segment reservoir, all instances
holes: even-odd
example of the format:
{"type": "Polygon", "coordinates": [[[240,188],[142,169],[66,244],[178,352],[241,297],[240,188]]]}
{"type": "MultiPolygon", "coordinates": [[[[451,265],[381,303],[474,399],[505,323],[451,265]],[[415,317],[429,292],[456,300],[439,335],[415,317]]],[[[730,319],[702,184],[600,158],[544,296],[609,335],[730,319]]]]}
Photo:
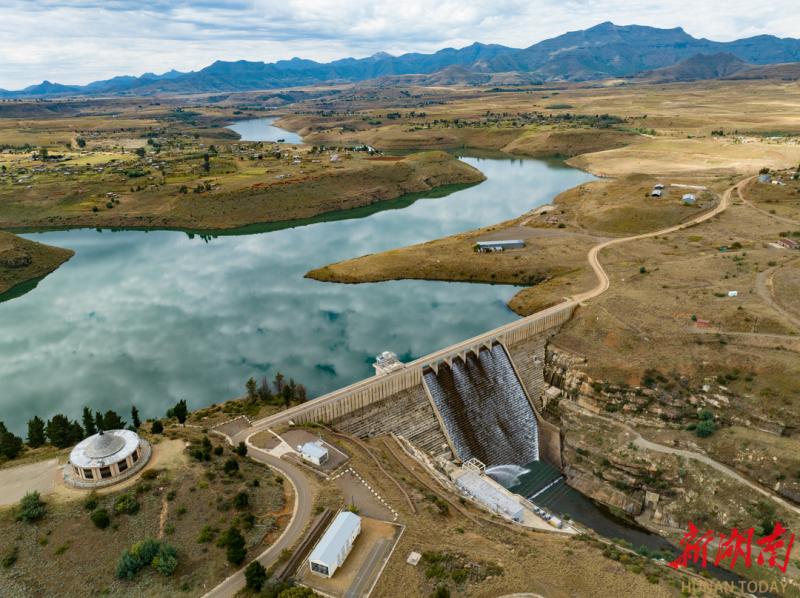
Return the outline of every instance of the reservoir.
{"type": "MultiPolygon", "coordinates": [[[[26,238],[75,250],[73,258],[26,293],[0,298],[0,417],[12,431],[24,435],[26,421],[35,415],[46,419],[59,412],[77,420],[84,405],[97,409],[114,409],[127,419],[134,404],[144,418],[161,416],[180,398],[194,409],[244,394],[245,380],[282,373],[307,386],[311,398],[371,375],[374,356],[385,350],[395,351],[402,360],[411,360],[517,318],[505,305],[518,289],[514,286],[420,281],[399,281],[354,285],[324,283],[304,278],[305,272],[331,262],[429,240],[506,220],[551,200],[558,193],[593,178],[584,172],[542,160],[466,155],[461,158],[485,173],[487,181],[467,188],[440,190],[307,221],[248,227],[237,232],[199,234],[176,231],[117,231],[88,229],[25,234],[26,238]]],[[[260,131],[266,136],[289,140],[292,135],[273,126],[271,118],[234,125],[235,130],[260,131]]]]}

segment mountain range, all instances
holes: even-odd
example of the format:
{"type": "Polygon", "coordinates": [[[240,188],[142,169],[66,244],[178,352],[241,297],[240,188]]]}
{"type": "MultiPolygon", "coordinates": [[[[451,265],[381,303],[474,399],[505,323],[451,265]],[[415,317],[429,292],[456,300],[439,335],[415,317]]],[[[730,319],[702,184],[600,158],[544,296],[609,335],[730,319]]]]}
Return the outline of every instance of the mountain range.
{"type": "Polygon", "coordinates": [[[676,65],[699,56],[723,54],[746,65],[767,65],[800,62],[800,39],[763,35],[727,42],[719,42],[690,36],[681,28],[664,29],[637,25],[621,26],[606,22],[588,29],[566,33],[521,49],[501,45],[476,43],[460,49],[446,48],[431,54],[409,53],[398,56],[381,53],[363,59],[347,58],[326,63],[297,58],[270,63],[247,61],[218,61],[198,71],[186,72],[171,71],[160,75],[147,73],[139,77],[120,76],[82,86],[58,84],[47,81],[16,91],[0,90],[0,97],[40,97],[74,95],[87,95],[228,92],[293,87],[326,83],[341,83],[417,75],[438,75],[433,79],[445,81],[456,79],[481,84],[495,80],[520,83],[527,82],[580,81],[634,76],[676,65]]]}

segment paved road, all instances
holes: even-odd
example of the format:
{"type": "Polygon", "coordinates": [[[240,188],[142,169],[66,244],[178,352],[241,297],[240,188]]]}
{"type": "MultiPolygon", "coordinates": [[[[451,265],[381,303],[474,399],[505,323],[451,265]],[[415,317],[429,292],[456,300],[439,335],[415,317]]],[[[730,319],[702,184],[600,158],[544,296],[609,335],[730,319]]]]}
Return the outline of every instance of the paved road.
{"type": "MultiPolygon", "coordinates": [[[[287,527],[275,543],[257,557],[258,561],[267,568],[275,563],[284,549],[290,547],[299,540],[312,514],[312,491],[304,475],[298,468],[283,460],[273,457],[264,451],[254,446],[248,441],[248,456],[273,468],[290,481],[294,489],[295,501],[292,517],[287,527]]],[[[230,598],[245,587],[244,567],[204,595],[205,598],[230,598]]]]}
{"type": "Polygon", "coordinates": [[[345,593],[343,598],[358,598],[367,594],[370,588],[370,583],[379,569],[381,563],[393,545],[395,540],[393,537],[392,540],[382,539],[372,548],[366,560],[356,575],[353,582],[345,593]]]}

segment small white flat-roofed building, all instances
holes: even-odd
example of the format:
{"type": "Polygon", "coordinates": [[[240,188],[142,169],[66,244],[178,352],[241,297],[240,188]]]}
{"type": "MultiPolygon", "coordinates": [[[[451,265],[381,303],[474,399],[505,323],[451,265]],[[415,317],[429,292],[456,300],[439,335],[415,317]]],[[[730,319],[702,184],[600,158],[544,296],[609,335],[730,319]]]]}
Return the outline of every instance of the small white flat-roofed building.
{"type": "Polygon", "coordinates": [[[687,193],[689,194],[684,194],[682,197],[682,202],[687,205],[694,205],[696,202],[696,196],[695,194],[687,193]]]}
{"type": "Polygon", "coordinates": [[[662,197],[663,193],[662,189],[655,188],[650,192],[651,197],[662,197]]]}
{"type": "Polygon", "coordinates": [[[476,245],[479,252],[503,251],[511,249],[520,249],[525,247],[525,242],[522,240],[497,240],[493,241],[478,241],[476,245]]]}
{"type": "Polygon", "coordinates": [[[338,568],[342,566],[350,552],[357,537],[361,530],[361,517],[349,511],[342,511],[337,515],[315,547],[308,559],[310,569],[313,573],[329,578],[333,576],[338,568]]]}
{"type": "Polygon", "coordinates": [[[328,450],[321,441],[316,441],[312,442],[308,442],[300,447],[300,452],[302,459],[315,465],[320,466],[327,462],[329,458],[329,454],[328,450]]]}
{"type": "Polygon", "coordinates": [[[69,464],[65,479],[74,485],[82,487],[105,486],[127,477],[145,465],[151,454],[149,443],[139,437],[136,432],[129,430],[111,430],[99,432],[83,440],[74,447],[70,453],[69,464]]]}

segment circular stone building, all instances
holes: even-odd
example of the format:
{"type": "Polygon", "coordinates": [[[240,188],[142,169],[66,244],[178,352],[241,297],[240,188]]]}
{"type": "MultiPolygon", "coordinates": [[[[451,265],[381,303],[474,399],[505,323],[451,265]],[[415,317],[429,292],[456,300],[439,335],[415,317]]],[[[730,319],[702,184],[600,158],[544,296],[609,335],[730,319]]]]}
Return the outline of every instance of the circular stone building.
{"type": "Polygon", "coordinates": [[[71,451],[68,466],[65,470],[65,480],[75,486],[87,488],[110,485],[131,476],[145,465],[151,456],[151,445],[135,432],[128,430],[110,430],[100,432],[81,441],[71,451]]]}

